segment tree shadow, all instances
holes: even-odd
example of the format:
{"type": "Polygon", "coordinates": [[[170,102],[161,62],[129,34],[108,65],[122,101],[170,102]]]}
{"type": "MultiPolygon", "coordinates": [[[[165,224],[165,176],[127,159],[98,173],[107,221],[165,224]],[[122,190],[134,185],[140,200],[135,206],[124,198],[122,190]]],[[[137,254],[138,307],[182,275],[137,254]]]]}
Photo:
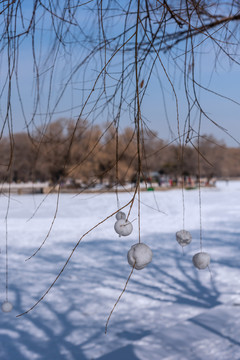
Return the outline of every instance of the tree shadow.
{"type": "Polygon", "coordinates": [[[210,326],[205,323],[202,322],[204,321],[199,321],[198,319],[194,318],[193,319],[189,319],[190,322],[196,325],[197,325],[202,328],[215,335],[216,335],[224,340],[226,340],[233,345],[238,345],[236,346],[240,347],[240,341],[236,340],[232,337],[227,335],[225,335],[220,331],[215,329],[211,326],[210,326]]]}
{"type": "MultiPolygon", "coordinates": [[[[68,310],[60,310],[55,308],[53,300],[49,301],[48,297],[32,312],[16,320],[11,314],[3,314],[0,324],[0,358],[4,360],[13,359],[23,360],[46,359],[86,360],[92,358],[105,360],[110,359],[123,359],[139,360],[134,351],[134,346],[142,339],[149,336],[153,336],[157,329],[151,327],[151,323],[141,323],[141,316],[118,315],[113,323],[110,336],[104,338],[104,311],[96,314],[90,310],[85,311],[84,299],[83,295],[90,291],[88,299],[92,295],[91,304],[97,303],[97,308],[105,308],[106,320],[109,309],[105,304],[106,299],[113,305],[126,281],[131,269],[127,262],[126,255],[130,246],[128,241],[99,239],[86,242],[78,249],[78,255],[73,258],[67,271],[61,277],[52,291],[52,297],[58,301],[59,291],[62,296],[66,291],[69,304],[68,310]],[[96,357],[89,357],[86,348],[94,350],[96,345],[104,351],[96,351],[96,357]],[[77,321],[73,321],[75,312],[83,317],[77,321]],[[87,256],[90,252],[92,262],[89,270],[89,260],[87,256]],[[131,326],[125,322],[131,319],[131,326]],[[79,305],[75,302],[79,296],[79,305]],[[99,353],[106,353],[99,357],[99,353]],[[73,314],[70,318],[69,311],[73,314]],[[50,314],[49,319],[46,314],[50,314]]],[[[202,311],[213,308],[221,304],[220,297],[221,293],[217,282],[209,276],[208,280],[202,277],[203,272],[195,269],[192,264],[193,244],[183,254],[171,234],[161,234],[161,243],[157,243],[158,234],[154,234],[145,241],[153,250],[154,254],[152,263],[144,270],[134,272],[126,291],[129,295],[126,303],[134,310],[134,314],[138,314],[138,300],[143,298],[146,304],[151,300],[155,301],[155,307],[148,310],[159,312],[164,304],[169,304],[182,306],[202,309],[202,311]],[[130,295],[134,295],[132,302],[130,295]]],[[[226,243],[225,239],[229,237],[228,232],[222,233],[220,240],[214,231],[206,232],[205,241],[207,245],[209,240],[209,252],[217,247],[222,251],[222,255],[212,261],[213,267],[224,265],[228,267],[238,268],[237,258],[231,259],[224,251],[226,243]]],[[[23,290],[16,284],[11,284],[11,289],[15,297],[15,313],[21,313],[24,307],[23,300],[23,290]]],[[[204,323],[198,323],[198,320],[190,319],[191,322],[239,346],[239,342],[204,323]]],[[[37,258],[40,263],[54,260],[56,266],[63,262],[63,254],[58,255],[50,254],[48,259],[43,259],[41,252],[37,258]]],[[[231,239],[226,245],[230,248],[230,253],[238,253],[240,246],[237,241],[238,234],[231,234],[231,239]]],[[[48,271],[43,265],[43,274],[48,271]]],[[[167,313],[170,318],[172,313],[167,313]]]]}
{"type": "Polygon", "coordinates": [[[114,351],[95,359],[98,360],[124,360],[139,360],[139,358],[135,355],[133,345],[128,345],[114,351]]]}
{"type": "MultiPolygon", "coordinates": [[[[29,314],[23,317],[17,319],[12,317],[16,314],[4,314],[1,321],[0,330],[1,333],[0,348],[1,359],[5,360],[14,359],[20,360],[33,359],[46,359],[87,360],[81,349],[81,346],[75,344],[67,340],[70,333],[75,327],[65,314],[56,312],[52,306],[46,302],[44,305],[56,318],[56,324],[51,324],[51,320],[47,320],[46,316],[40,317],[45,313],[42,308],[37,315],[33,314],[29,314]],[[60,326],[61,330],[56,332],[55,329],[60,326]]],[[[15,304],[14,313],[20,313],[21,307],[21,292],[16,288],[13,289],[15,296],[15,304]]]]}

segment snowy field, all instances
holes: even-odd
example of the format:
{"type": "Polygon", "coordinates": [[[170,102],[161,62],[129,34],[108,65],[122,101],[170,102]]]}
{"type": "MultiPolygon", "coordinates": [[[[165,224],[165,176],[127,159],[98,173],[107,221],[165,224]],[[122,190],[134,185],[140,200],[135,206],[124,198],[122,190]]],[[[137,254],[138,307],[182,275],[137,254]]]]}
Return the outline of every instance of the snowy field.
{"type": "MultiPolygon", "coordinates": [[[[204,360],[233,360],[240,358],[240,182],[218,182],[216,189],[202,189],[203,250],[211,254],[211,273],[207,270],[197,271],[192,264],[192,256],[200,250],[199,233],[199,195],[197,190],[185,191],[185,228],[193,234],[193,242],[182,251],[175,239],[175,232],[182,229],[183,218],[182,205],[182,192],[177,190],[141,193],[142,241],[153,250],[153,262],[141,271],[134,270],[126,291],[110,319],[107,336],[104,332],[106,320],[130,273],[131,269],[127,262],[126,256],[131,245],[138,242],[137,221],[133,221],[134,231],[129,237],[119,238],[113,229],[115,217],[111,218],[95,229],[83,239],[65,270],[51,291],[35,309],[26,315],[19,318],[15,316],[30,308],[41,296],[55,278],[76,243],[83,233],[116,210],[116,196],[112,194],[74,196],[70,194],[61,194],[57,218],[51,233],[41,251],[29,261],[25,261],[39,246],[47,234],[55,213],[57,196],[50,195],[41,206],[33,218],[29,220],[44,195],[13,195],[10,200],[8,221],[9,263],[9,299],[15,307],[11,313],[1,313],[0,328],[0,360],[48,359],[85,360],[95,359],[102,360],[204,360]],[[157,203],[161,212],[157,211],[157,203]]],[[[3,194],[0,198],[0,236],[1,302],[5,301],[5,221],[8,199],[3,194]]],[[[120,194],[121,205],[130,200],[130,194],[120,194]]],[[[137,218],[137,204],[133,209],[130,220],[137,218]]]]}

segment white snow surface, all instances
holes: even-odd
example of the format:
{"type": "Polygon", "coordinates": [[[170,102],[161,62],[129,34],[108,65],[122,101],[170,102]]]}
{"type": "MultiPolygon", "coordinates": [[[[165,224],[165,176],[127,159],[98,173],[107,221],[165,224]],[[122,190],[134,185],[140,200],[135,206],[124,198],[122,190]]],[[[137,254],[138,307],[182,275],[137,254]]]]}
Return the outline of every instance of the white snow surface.
{"type": "MultiPolygon", "coordinates": [[[[192,256],[200,250],[200,240],[199,195],[198,190],[185,191],[185,228],[192,233],[192,243],[183,250],[176,241],[176,232],[183,228],[183,206],[181,190],[141,193],[141,240],[153,250],[153,261],[142,271],[134,271],[126,289],[109,322],[107,336],[104,332],[106,320],[113,306],[125,285],[131,270],[127,260],[127,252],[132,245],[138,242],[137,202],[133,207],[129,220],[133,222],[134,229],[130,236],[119,238],[114,230],[115,216],[98,226],[81,241],[64,271],[44,300],[28,314],[17,318],[16,316],[30,308],[43,294],[54,280],[81,236],[91,228],[117,210],[116,194],[83,194],[76,196],[69,194],[60,195],[56,221],[43,247],[32,259],[25,261],[41,244],[48,233],[53,220],[57,204],[57,195],[50,195],[45,199],[44,195],[11,195],[10,202],[7,195],[0,195],[0,237],[1,303],[5,302],[5,266],[6,214],[9,205],[7,225],[9,264],[9,290],[8,299],[14,306],[10,313],[1,312],[0,325],[0,360],[46,360],[50,359],[83,360],[204,360],[240,360],[240,264],[239,260],[240,246],[240,182],[218,182],[216,188],[201,189],[202,208],[203,250],[211,255],[210,273],[208,269],[199,271],[192,265],[192,256]]],[[[121,206],[129,201],[132,194],[124,193],[119,195],[121,206]]]]}

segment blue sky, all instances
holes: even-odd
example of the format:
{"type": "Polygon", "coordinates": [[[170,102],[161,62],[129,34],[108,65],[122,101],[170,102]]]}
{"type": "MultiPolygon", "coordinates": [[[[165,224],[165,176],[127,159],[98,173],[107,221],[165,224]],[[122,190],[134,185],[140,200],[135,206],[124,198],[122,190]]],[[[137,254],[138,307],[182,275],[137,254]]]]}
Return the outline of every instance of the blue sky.
{"type": "MultiPolygon", "coordinates": [[[[158,61],[153,73],[142,106],[142,115],[147,124],[152,130],[156,130],[161,138],[171,140],[178,135],[175,100],[170,84],[158,61]],[[163,90],[169,125],[167,121],[162,92],[163,90]],[[162,89],[159,84],[160,77],[162,89]]],[[[239,96],[240,92],[239,71],[238,65],[229,66],[228,61],[222,58],[215,68],[215,53],[210,43],[205,42],[200,48],[201,56],[196,55],[196,79],[204,86],[236,101],[240,101],[239,96]]],[[[55,110],[52,120],[62,117],[77,117],[101,67],[101,58],[95,57],[86,68],[84,65],[68,84],[64,95],[55,110]],[[85,91],[81,84],[85,81],[85,91]]],[[[198,94],[203,109],[213,120],[225,129],[240,142],[240,127],[239,118],[240,108],[237,104],[202,90],[198,94]]],[[[31,38],[24,40],[20,47],[19,66],[18,74],[20,90],[27,122],[31,119],[34,107],[34,87],[35,75],[33,71],[33,62],[31,46],[31,38]]],[[[41,84],[41,104],[34,119],[37,126],[49,120],[49,114],[45,115],[48,111],[48,95],[52,61],[50,56],[48,63],[44,65],[43,58],[48,54],[52,41],[52,34],[49,30],[45,19],[41,42],[40,40],[41,32],[36,33],[36,51],[41,63],[40,70],[44,75],[44,80],[41,84]],[[40,55],[40,47],[44,56],[40,55]]],[[[52,82],[50,108],[52,108],[71,71],[88,51],[82,47],[89,44],[81,44],[69,46],[67,55],[60,51],[58,56],[52,82]]],[[[180,127],[182,133],[187,113],[187,105],[185,96],[183,76],[168,55],[161,53],[161,58],[173,82],[178,98],[180,127]]],[[[239,146],[233,139],[210,122],[206,117],[202,117],[201,134],[213,134],[217,139],[222,140],[229,146],[239,146]]],[[[25,125],[15,85],[13,85],[12,92],[13,128],[15,132],[24,131],[25,125]]],[[[107,111],[93,111],[89,116],[89,120],[101,123],[112,120],[111,115],[111,109],[107,111]]],[[[119,125],[123,128],[132,124],[133,120],[128,108],[126,99],[125,109],[122,113],[119,125]]],[[[7,90],[2,94],[1,103],[1,116],[3,122],[7,94],[7,90]]],[[[112,72],[121,72],[121,58],[117,57],[113,63],[112,72]]],[[[1,87],[6,71],[6,58],[3,54],[1,65],[1,87]]],[[[198,131],[198,113],[193,111],[192,118],[192,127],[198,131]]],[[[99,87],[92,96],[92,100],[96,99],[97,95],[101,89],[102,84],[100,81],[99,87]]],[[[129,102],[134,90],[134,84],[130,84],[129,102]]],[[[114,80],[109,77],[107,82],[110,86],[114,84],[114,80]]],[[[83,111],[83,117],[87,116],[90,106],[83,111]]],[[[92,19],[87,25],[92,26],[92,32],[94,30],[92,19]]],[[[178,63],[180,67],[183,60],[180,55],[178,63]]],[[[181,47],[177,51],[181,53],[181,47]]],[[[196,43],[202,39],[198,38],[196,43]]],[[[111,33],[111,28],[107,30],[111,33]]],[[[116,31],[116,27],[112,28],[116,31]]]]}

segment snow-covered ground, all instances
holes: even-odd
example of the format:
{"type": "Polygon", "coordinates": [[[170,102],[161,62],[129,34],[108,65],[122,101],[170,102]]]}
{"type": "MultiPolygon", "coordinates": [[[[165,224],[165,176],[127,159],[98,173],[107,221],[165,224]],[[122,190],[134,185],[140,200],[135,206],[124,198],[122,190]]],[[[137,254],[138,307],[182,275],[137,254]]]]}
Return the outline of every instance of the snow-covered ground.
{"type": "MultiPolygon", "coordinates": [[[[41,251],[29,261],[25,261],[40,245],[49,231],[56,209],[57,195],[49,195],[32,218],[34,211],[44,198],[44,195],[11,195],[8,217],[9,269],[9,299],[15,307],[11,313],[1,313],[0,324],[0,360],[46,359],[89,360],[138,360],[200,360],[204,359],[229,360],[240,359],[240,182],[220,182],[215,189],[201,189],[202,207],[203,249],[211,254],[211,273],[207,270],[199,271],[192,266],[192,256],[200,250],[199,229],[200,225],[199,208],[199,194],[197,190],[185,191],[185,228],[193,234],[193,242],[182,251],[175,239],[175,232],[182,229],[183,219],[182,192],[178,190],[141,193],[141,240],[153,250],[153,262],[141,271],[134,270],[126,291],[110,319],[107,336],[104,332],[106,320],[130,273],[131,269],[127,262],[126,256],[131,245],[138,242],[137,221],[133,221],[134,231],[130,236],[119,238],[113,229],[115,217],[111,218],[95,229],[83,239],[63,273],[47,296],[36,308],[26,315],[16,318],[18,314],[27,310],[41,297],[61,269],[79,238],[90,228],[116,210],[116,198],[114,194],[84,194],[77,196],[66,194],[60,196],[57,217],[52,230],[41,251]]],[[[6,226],[5,219],[9,199],[2,195],[0,199],[0,238],[1,302],[5,301],[5,250],[6,226]]],[[[130,200],[131,194],[120,194],[121,205],[130,200]]],[[[137,203],[133,209],[130,220],[137,218],[137,203]]]]}

